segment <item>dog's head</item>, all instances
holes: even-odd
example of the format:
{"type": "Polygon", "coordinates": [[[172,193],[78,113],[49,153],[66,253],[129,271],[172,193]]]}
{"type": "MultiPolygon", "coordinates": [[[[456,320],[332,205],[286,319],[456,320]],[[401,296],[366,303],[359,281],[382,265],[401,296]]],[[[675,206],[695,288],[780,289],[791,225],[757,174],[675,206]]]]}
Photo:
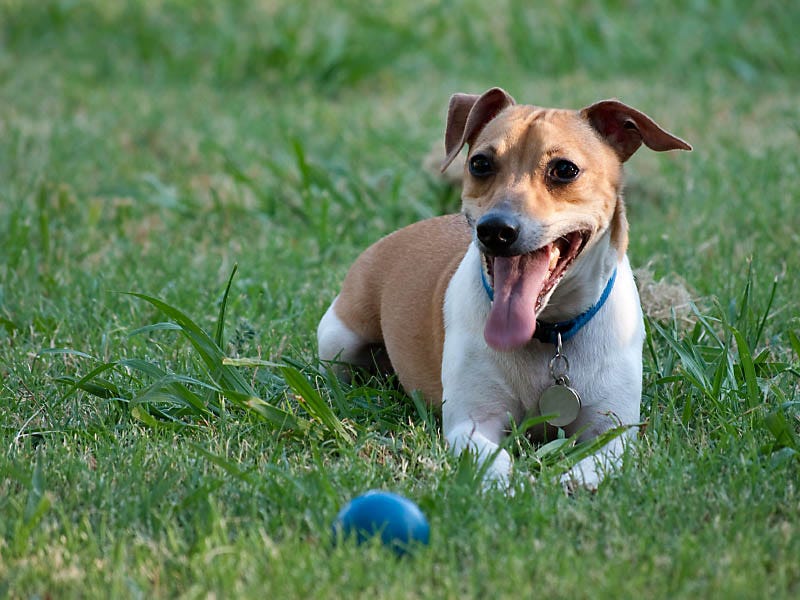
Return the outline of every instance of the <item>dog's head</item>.
{"type": "Polygon", "coordinates": [[[467,144],[469,148],[463,179],[462,208],[473,228],[474,240],[483,258],[484,277],[493,288],[495,299],[486,332],[487,340],[496,349],[510,349],[528,342],[535,328],[536,316],[543,310],[557,285],[577,261],[608,232],[611,245],[621,257],[627,247],[627,225],[621,200],[622,165],[643,143],[652,150],[692,149],[686,142],[668,133],[643,113],[615,100],[602,101],[578,111],[519,105],[503,89],[493,88],[481,95],[455,94],[450,101],[445,138],[446,154],[443,171],[467,144]]]}

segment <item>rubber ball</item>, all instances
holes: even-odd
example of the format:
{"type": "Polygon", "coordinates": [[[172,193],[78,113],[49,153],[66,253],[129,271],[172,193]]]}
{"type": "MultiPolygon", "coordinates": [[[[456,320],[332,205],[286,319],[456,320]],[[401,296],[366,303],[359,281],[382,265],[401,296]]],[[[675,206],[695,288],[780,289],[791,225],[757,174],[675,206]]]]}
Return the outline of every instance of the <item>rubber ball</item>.
{"type": "Polygon", "coordinates": [[[353,499],[340,510],[333,524],[334,539],[354,537],[359,544],[379,536],[383,545],[391,549],[398,555],[405,555],[417,544],[428,545],[430,530],[426,517],[414,502],[398,494],[377,490],[371,490],[353,499]]]}

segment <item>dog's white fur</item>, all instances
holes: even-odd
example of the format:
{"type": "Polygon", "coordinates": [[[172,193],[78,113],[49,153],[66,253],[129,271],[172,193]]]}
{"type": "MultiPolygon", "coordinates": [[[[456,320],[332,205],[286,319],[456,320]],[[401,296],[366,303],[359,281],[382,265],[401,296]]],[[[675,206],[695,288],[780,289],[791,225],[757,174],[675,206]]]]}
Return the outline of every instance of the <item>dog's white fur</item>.
{"type": "MultiPolygon", "coordinates": [[[[537,400],[552,381],[548,365],[554,353],[551,344],[531,344],[522,352],[499,352],[487,347],[482,334],[489,308],[488,298],[476,273],[480,267],[477,247],[471,245],[448,288],[445,304],[445,337],[442,376],[445,402],[442,407],[443,429],[450,445],[457,454],[469,447],[483,460],[495,456],[488,472],[490,478],[503,482],[507,480],[511,465],[510,455],[499,446],[512,420],[518,424],[525,416],[538,415],[537,400]]],[[[615,284],[606,303],[578,334],[563,344],[563,351],[573,366],[569,373],[572,386],[581,392],[582,406],[578,419],[564,429],[570,434],[580,431],[580,439],[590,439],[618,424],[633,425],[639,423],[642,371],[643,320],[636,285],[626,256],[618,265],[615,284]]],[[[623,449],[624,437],[617,437],[595,454],[584,459],[562,476],[565,483],[578,483],[590,489],[596,488],[604,472],[617,465],[623,449]]],[[[592,276],[592,269],[579,269],[575,264],[557,289],[549,303],[558,304],[563,291],[574,287],[594,289],[604,284],[613,269],[605,269],[592,276]]]]}

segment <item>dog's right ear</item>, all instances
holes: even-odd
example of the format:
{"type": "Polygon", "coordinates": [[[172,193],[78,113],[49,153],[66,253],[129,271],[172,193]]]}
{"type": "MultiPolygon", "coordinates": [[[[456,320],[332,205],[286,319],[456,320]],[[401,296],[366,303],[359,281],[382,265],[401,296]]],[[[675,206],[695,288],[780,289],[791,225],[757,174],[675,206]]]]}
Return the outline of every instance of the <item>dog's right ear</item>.
{"type": "Polygon", "coordinates": [[[515,100],[501,88],[492,88],[481,95],[455,94],[451,97],[448,110],[445,138],[445,145],[446,157],[441,166],[442,173],[451,164],[465,144],[473,142],[484,126],[505,108],[515,104],[515,100]]]}
{"type": "Polygon", "coordinates": [[[582,110],[581,114],[592,126],[614,149],[622,162],[626,162],[643,143],[651,149],[659,152],[677,149],[691,151],[692,147],[688,143],[666,131],[645,114],[616,100],[605,100],[596,103],[582,110]]]}

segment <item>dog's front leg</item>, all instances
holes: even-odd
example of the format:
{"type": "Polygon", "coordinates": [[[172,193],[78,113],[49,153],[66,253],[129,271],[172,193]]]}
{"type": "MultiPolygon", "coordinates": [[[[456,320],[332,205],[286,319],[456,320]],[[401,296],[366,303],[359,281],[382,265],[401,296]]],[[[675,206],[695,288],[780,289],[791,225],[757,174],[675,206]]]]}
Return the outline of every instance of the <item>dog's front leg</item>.
{"type": "Polygon", "coordinates": [[[484,327],[489,309],[489,301],[477,275],[480,267],[480,254],[472,243],[450,283],[445,296],[444,315],[445,332],[442,361],[442,417],[443,431],[452,452],[457,455],[467,451],[474,453],[480,465],[485,467],[484,482],[489,485],[498,484],[506,487],[511,471],[512,457],[501,445],[511,421],[518,421],[521,415],[512,413],[520,408],[508,383],[502,360],[487,347],[483,334],[484,327]]]}
{"type": "MultiPolygon", "coordinates": [[[[642,342],[644,338],[644,326],[640,316],[633,323],[633,333],[627,346],[607,354],[614,359],[604,362],[595,362],[593,366],[575,374],[583,379],[575,383],[578,387],[589,391],[577,420],[565,428],[568,435],[579,434],[580,441],[591,441],[620,427],[626,427],[625,431],[612,439],[592,454],[582,459],[561,477],[561,482],[569,492],[581,487],[591,491],[596,490],[606,475],[614,472],[621,466],[626,447],[636,439],[640,417],[640,404],[642,385],[642,342]]],[[[631,292],[628,297],[635,302],[624,309],[623,314],[637,315],[639,309],[632,279],[620,279],[619,289],[629,282],[631,292]]],[[[577,364],[591,365],[588,357],[578,356],[577,364]]],[[[602,342],[596,341],[586,347],[603,346],[602,342]]],[[[602,314],[596,324],[602,324],[602,314]]]]}
{"type": "Polygon", "coordinates": [[[595,491],[606,474],[617,469],[620,465],[624,448],[620,438],[616,438],[595,453],[582,459],[561,476],[561,482],[567,491],[572,492],[581,487],[590,491],[595,491]]]}
{"type": "Polygon", "coordinates": [[[635,433],[636,429],[631,429],[613,439],[594,453],[582,459],[561,476],[561,482],[565,489],[571,493],[582,487],[589,491],[595,491],[606,475],[615,471],[621,466],[626,444],[635,433]]]}
{"type": "Polygon", "coordinates": [[[485,467],[484,481],[488,484],[507,485],[511,470],[511,456],[501,445],[510,423],[517,416],[512,414],[510,407],[514,405],[507,400],[510,393],[496,369],[496,365],[482,355],[480,344],[458,336],[453,336],[445,340],[445,359],[442,372],[443,392],[442,419],[443,431],[452,452],[457,455],[467,451],[474,453],[480,465],[485,467]]]}
{"type": "Polygon", "coordinates": [[[469,419],[459,421],[444,432],[452,453],[459,455],[464,451],[474,452],[479,465],[486,468],[484,480],[488,485],[497,484],[503,486],[507,486],[511,470],[511,457],[507,450],[500,447],[500,443],[503,433],[503,427],[501,423],[486,421],[479,423],[469,419]]]}

